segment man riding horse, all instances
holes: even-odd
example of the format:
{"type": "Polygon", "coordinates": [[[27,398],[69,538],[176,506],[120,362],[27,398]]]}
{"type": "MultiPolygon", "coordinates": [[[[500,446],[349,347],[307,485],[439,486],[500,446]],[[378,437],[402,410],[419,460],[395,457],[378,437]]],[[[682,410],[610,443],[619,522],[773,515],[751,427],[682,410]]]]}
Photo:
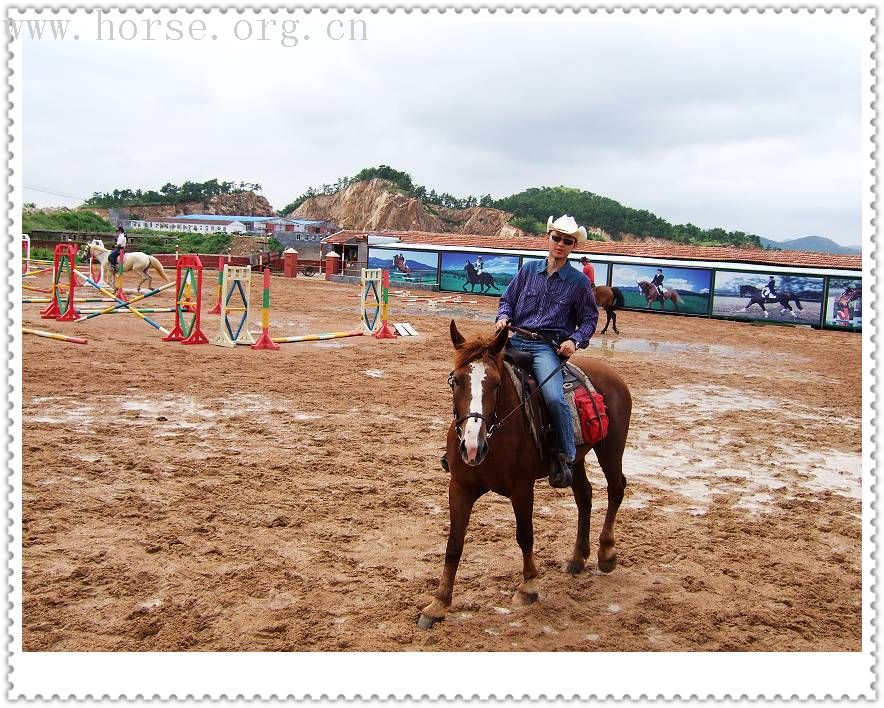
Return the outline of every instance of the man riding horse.
{"type": "Polygon", "coordinates": [[[587,278],[568,263],[568,256],[576,244],[586,240],[587,232],[571,216],[563,215],[554,221],[551,215],[548,220],[548,255],[545,261],[531,261],[523,265],[500,299],[496,327],[498,331],[511,324],[544,335],[553,342],[532,340],[516,334],[509,340],[512,347],[532,355],[534,376],[543,383],[542,394],[558,432],[559,448],[558,463],[548,478],[552,487],[567,487],[571,485],[576,449],[570,409],[563,395],[562,361],[571,357],[578,348],[586,348],[597,327],[598,313],[592,289],[587,278]]]}

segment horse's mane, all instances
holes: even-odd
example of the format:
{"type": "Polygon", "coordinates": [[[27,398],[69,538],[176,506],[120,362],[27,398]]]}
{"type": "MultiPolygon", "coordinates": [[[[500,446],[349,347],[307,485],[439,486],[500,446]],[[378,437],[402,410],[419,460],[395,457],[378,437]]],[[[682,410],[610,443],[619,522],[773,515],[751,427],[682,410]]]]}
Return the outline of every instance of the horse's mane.
{"type": "Polygon", "coordinates": [[[502,366],[503,356],[502,351],[495,356],[491,356],[490,351],[494,346],[496,339],[495,335],[489,336],[479,336],[465,342],[455,351],[455,369],[458,369],[474,361],[481,359],[491,359],[499,370],[502,366]]]}

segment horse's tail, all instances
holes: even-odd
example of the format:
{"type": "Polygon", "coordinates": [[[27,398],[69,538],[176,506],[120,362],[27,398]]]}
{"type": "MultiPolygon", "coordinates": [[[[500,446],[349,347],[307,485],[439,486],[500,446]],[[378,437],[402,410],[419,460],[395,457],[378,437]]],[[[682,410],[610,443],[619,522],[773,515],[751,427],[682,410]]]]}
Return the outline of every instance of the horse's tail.
{"type": "Polygon", "coordinates": [[[672,289],[671,291],[673,295],[673,298],[674,302],[679,303],[683,303],[683,299],[681,297],[679,293],[676,289],[672,289]]]}
{"type": "Polygon", "coordinates": [[[804,309],[803,308],[797,296],[793,295],[793,299],[795,304],[798,308],[800,310],[804,309]]]}
{"type": "Polygon", "coordinates": [[[613,294],[612,305],[614,309],[618,308],[622,308],[625,304],[625,300],[622,291],[619,287],[612,287],[611,289],[613,294]]]}
{"type": "Polygon", "coordinates": [[[164,282],[170,282],[164,270],[162,263],[157,259],[153,256],[149,255],[148,257],[149,261],[149,267],[154,269],[160,275],[164,282]]]}

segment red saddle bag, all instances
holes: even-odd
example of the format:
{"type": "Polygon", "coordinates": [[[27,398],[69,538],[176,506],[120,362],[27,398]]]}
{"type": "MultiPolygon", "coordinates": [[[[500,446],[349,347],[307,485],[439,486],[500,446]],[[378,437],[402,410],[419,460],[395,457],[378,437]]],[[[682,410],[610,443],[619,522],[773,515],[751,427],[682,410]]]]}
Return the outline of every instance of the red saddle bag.
{"type": "Polygon", "coordinates": [[[592,445],[606,437],[608,433],[609,422],[603,397],[599,392],[589,392],[582,386],[574,386],[574,398],[580,420],[581,430],[585,443],[592,445]]]}

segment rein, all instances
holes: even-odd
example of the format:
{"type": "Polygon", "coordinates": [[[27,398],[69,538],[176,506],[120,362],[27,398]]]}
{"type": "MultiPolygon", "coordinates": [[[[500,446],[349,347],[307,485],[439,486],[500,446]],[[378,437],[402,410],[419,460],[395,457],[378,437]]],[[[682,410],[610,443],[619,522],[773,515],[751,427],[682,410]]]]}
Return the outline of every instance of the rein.
{"type": "MultiPolygon", "coordinates": [[[[471,412],[458,419],[456,409],[452,410],[455,421],[455,427],[458,437],[462,436],[460,424],[472,418],[485,422],[487,428],[486,439],[490,441],[493,435],[504,423],[510,417],[520,409],[524,410],[530,400],[542,390],[543,385],[565,367],[568,360],[564,358],[561,363],[545,378],[529,396],[524,399],[501,419],[490,423],[481,412],[471,412]]],[[[508,330],[536,341],[542,341],[553,344],[550,340],[537,333],[508,324],[508,330]]],[[[499,396],[499,388],[492,412],[492,418],[495,418],[499,396]]],[[[453,370],[449,376],[448,382],[450,387],[454,387],[453,370]]]]}

